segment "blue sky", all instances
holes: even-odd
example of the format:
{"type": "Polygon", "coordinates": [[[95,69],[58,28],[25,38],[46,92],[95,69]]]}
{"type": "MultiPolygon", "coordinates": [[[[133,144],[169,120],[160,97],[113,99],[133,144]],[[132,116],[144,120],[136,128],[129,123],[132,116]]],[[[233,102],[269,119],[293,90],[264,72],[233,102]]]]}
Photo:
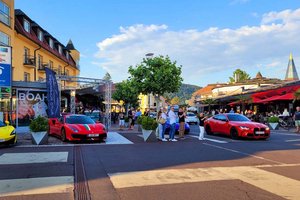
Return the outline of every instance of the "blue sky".
{"type": "Polygon", "coordinates": [[[91,0],[87,1],[77,0],[15,0],[15,7],[22,10],[42,27],[64,44],[71,38],[75,46],[81,53],[81,77],[102,78],[107,71],[111,74],[113,81],[117,82],[127,78],[128,66],[140,63],[145,54],[151,52],[155,55],[169,55],[172,60],[176,60],[182,67],[184,82],[197,85],[204,86],[209,83],[222,82],[227,82],[229,77],[236,68],[240,68],[246,71],[253,77],[259,70],[265,77],[284,78],[290,51],[294,56],[294,60],[299,74],[300,58],[300,0],[212,0],[208,1],[186,0],[150,0],[146,1],[138,0],[91,0]]]}

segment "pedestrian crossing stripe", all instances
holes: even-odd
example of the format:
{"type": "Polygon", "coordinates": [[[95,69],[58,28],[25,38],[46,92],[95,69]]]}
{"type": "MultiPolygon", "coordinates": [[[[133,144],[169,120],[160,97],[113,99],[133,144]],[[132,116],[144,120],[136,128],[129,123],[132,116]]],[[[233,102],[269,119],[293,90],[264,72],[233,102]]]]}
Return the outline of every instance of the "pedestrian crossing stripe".
{"type": "MultiPolygon", "coordinates": [[[[287,199],[298,200],[300,195],[300,181],[286,177],[281,175],[266,171],[257,167],[249,166],[242,166],[240,167],[216,167],[208,168],[186,169],[179,169],[159,170],[119,173],[115,173],[109,174],[111,180],[115,188],[119,189],[123,188],[136,187],[160,185],[200,182],[210,181],[229,180],[240,180],[247,183],[287,199]],[[279,181],[273,181],[275,180],[281,180],[279,181]]],[[[273,165],[277,167],[281,165],[273,165]]]]}
{"type": "Polygon", "coordinates": [[[0,197],[15,196],[43,194],[58,193],[73,193],[74,185],[74,177],[72,176],[58,176],[56,177],[50,177],[32,178],[18,179],[0,180],[0,197]]]}
{"type": "Polygon", "coordinates": [[[41,163],[60,162],[67,162],[68,158],[68,152],[31,152],[27,153],[4,153],[4,154],[0,156],[0,165],[19,164],[24,164],[41,163]]]}

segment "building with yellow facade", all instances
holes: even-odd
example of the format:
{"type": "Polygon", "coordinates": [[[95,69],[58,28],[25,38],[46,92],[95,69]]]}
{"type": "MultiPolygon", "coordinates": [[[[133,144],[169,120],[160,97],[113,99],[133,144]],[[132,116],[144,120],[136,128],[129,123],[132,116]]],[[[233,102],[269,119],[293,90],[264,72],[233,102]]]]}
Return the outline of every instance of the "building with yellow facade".
{"type": "MultiPolygon", "coordinates": [[[[42,107],[47,108],[47,101],[46,97],[47,93],[45,80],[46,76],[45,71],[45,67],[52,69],[59,75],[74,76],[78,76],[80,71],[79,64],[80,53],[75,49],[71,39],[66,46],[65,46],[46,30],[23,12],[22,10],[14,9],[14,0],[0,0],[0,44],[3,48],[7,47],[11,48],[11,85],[1,85],[1,72],[0,76],[0,120],[9,120],[19,126],[26,126],[28,125],[33,113],[40,115],[44,115],[42,107]]],[[[66,79],[60,83],[63,88],[76,88],[78,83],[74,82],[70,82],[66,79]]]]}

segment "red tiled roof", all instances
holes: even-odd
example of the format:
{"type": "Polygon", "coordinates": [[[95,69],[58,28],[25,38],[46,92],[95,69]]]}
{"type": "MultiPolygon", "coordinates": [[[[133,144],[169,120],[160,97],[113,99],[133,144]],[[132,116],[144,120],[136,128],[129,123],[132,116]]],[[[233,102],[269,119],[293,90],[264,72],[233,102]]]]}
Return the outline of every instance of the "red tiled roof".
{"type": "MultiPolygon", "coordinates": [[[[43,41],[40,41],[32,28],[32,26],[30,26],[30,33],[27,32],[22,25],[21,21],[23,20],[21,16],[20,17],[16,16],[15,19],[15,30],[20,34],[26,37],[38,45],[39,45],[43,48],[57,57],[70,65],[76,68],[76,66],[75,62],[71,56],[70,54],[69,59],[63,54],[61,54],[54,48],[52,49],[49,45],[45,39],[45,37],[43,41]]],[[[54,39],[54,37],[50,37],[53,39],[53,42],[56,42],[61,43],[54,39]]],[[[64,50],[65,46],[61,45],[64,50]]],[[[41,30],[43,30],[42,27],[41,30]]],[[[44,33],[45,35],[45,32],[44,33]]]]}

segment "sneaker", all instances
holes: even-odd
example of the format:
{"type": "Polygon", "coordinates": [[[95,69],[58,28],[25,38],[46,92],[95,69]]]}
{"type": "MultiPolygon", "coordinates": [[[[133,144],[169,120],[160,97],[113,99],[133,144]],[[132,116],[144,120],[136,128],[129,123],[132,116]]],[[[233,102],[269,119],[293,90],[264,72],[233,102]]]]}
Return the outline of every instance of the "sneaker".
{"type": "Polygon", "coordinates": [[[179,140],[173,139],[169,141],[176,142],[179,140]]]}
{"type": "Polygon", "coordinates": [[[161,139],[161,141],[165,142],[169,140],[166,139],[165,138],[161,139]]]}

